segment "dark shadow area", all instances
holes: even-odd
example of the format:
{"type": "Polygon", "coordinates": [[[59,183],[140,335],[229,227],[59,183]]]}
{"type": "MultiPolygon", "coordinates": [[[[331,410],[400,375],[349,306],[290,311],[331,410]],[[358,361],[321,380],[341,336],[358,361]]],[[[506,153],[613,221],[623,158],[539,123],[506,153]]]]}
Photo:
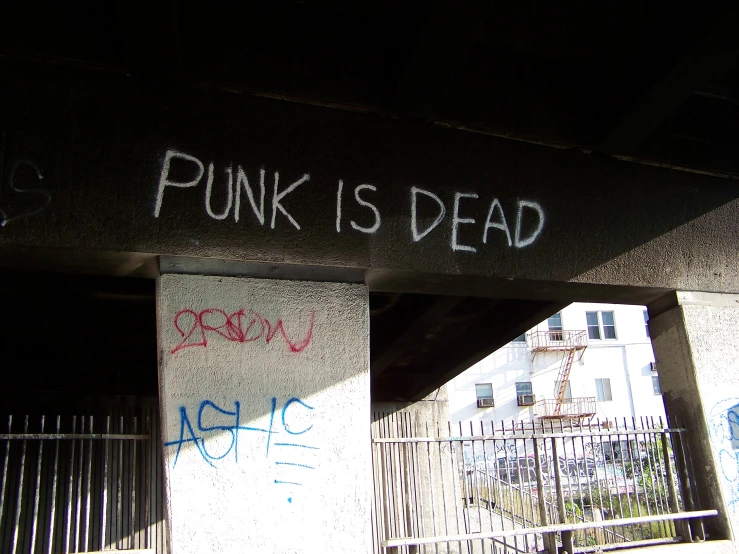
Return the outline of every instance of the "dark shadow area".
{"type": "MultiPolygon", "coordinates": [[[[321,266],[492,279],[493,287],[508,281],[573,282],[690,290],[724,290],[739,279],[730,246],[739,240],[736,224],[739,190],[730,180],[641,165],[572,150],[555,149],[420,123],[185,86],[165,87],[150,82],[70,67],[5,61],[2,94],[7,109],[1,207],[5,216],[0,242],[4,248],[45,248],[155,254],[321,266]],[[338,183],[343,185],[340,219],[337,224],[338,183]],[[260,188],[262,168],[265,188],[263,211],[260,188]],[[253,206],[247,196],[246,181],[255,195],[253,206]],[[437,227],[432,227],[443,205],[445,213],[437,227]],[[414,196],[417,200],[415,225],[412,218],[414,196]]],[[[6,264],[23,263],[8,256],[6,264]]]]}

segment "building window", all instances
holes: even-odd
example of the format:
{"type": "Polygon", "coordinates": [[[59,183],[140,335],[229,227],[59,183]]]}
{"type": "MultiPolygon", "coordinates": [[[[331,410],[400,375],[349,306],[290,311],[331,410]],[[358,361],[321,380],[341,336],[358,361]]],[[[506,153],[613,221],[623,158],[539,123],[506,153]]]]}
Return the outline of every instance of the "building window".
{"type": "Polygon", "coordinates": [[[589,339],[599,340],[601,337],[599,324],[598,317],[598,312],[586,312],[586,316],[588,335],[589,339]]]}
{"type": "Polygon", "coordinates": [[[486,399],[493,399],[493,389],[491,383],[483,383],[481,384],[476,384],[475,386],[476,390],[476,394],[477,400],[486,399]]]}
{"type": "MultiPolygon", "coordinates": [[[[572,400],[571,385],[568,379],[565,383],[565,390],[563,400],[564,403],[570,403],[572,400]]],[[[555,398],[559,393],[559,381],[555,381],[555,398]]]]}
{"type": "Polygon", "coordinates": [[[655,395],[661,395],[661,389],[658,376],[652,376],[652,379],[653,391],[655,395]]]}
{"type": "Polygon", "coordinates": [[[563,330],[561,313],[557,313],[549,317],[547,321],[549,333],[549,339],[553,341],[563,341],[563,330]]]}
{"type": "Polygon", "coordinates": [[[513,342],[526,342],[526,337],[525,333],[513,339],[513,342]]]}
{"type": "Polygon", "coordinates": [[[601,402],[608,401],[612,401],[612,396],[610,380],[611,379],[606,378],[602,379],[595,379],[596,389],[596,401],[601,402]]]}
{"type": "Polygon", "coordinates": [[[518,396],[525,395],[529,395],[533,394],[532,383],[530,382],[517,382],[516,385],[516,395],[518,396]]]}
{"type": "Polygon", "coordinates": [[[647,338],[650,338],[650,333],[648,324],[649,318],[648,311],[644,309],[643,314],[644,321],[645,327],[645,333],[647,338]]]}
{"type": "Polygon", "coordinates": [[[616,339],[615,319],[613,311],[598,311],[596,312],[586,312],[586,320],[588,331],[588,335],[589,339],[598,340],[603,339],[616,339]]]}

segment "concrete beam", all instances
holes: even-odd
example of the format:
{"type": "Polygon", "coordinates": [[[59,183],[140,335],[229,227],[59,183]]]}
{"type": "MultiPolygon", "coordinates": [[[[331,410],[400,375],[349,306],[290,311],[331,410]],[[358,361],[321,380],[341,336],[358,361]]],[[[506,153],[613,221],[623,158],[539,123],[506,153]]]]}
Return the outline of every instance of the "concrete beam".
{"type": "Polygon", "coordinates": [[[729,292],[739,291],[739,266],[735,263],[739,232],[739,187],[729,180],[652,167],[435,126],[239,94],[188,88],[161,88],[123,76],[3,63],[0,100],[6,111],[3,120],[0,250],[57,249],[61,251],[126,253],[344,268],[372,271],[383,286],[393,286],[386,276],[435,275],[451,295],[467,289],[456,277],[475,278],[494,287],[525,283],[525,292],[548,295],[556,283],[729,292]]]}

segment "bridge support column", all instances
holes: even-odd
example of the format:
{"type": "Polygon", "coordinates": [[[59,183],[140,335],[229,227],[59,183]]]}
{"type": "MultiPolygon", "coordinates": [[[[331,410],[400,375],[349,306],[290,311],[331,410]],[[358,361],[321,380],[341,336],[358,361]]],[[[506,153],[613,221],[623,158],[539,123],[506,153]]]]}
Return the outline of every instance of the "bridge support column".
{"type": "MultiPolygon", "coordinates": [[[[677,292],[649,307],[651,317],[649,324],[665,406],[671,420],[688,429],[685,437],[698,495],[696,509],[717,509],[720,516],[704,520],[706,533],[712,538],[736,538],[739,533],[739,295],[677,292]]],[[[699,536],[701,530],[693,525],[693,532],[699,536]]]]}
{"type": "Polygon", "coordinates": [[[363,285],[175,275],[163,275],[158,279],[157,302],[160,396],[166,484],[166,510],[171,553],[322,553],[371,552],[370,508],[371,480],[368,292],[363,285]]]}

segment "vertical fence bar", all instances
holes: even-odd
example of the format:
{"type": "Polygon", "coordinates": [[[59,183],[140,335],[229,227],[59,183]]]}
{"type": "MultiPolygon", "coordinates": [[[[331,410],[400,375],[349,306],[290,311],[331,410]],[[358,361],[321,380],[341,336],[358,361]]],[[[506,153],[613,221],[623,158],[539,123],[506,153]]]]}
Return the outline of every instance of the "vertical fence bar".
{"type": "MultiPolygon", "coordinates": [[[[400,507],[402,503],[402,490],[398,485],[398,480],[397,476],[399,469],[399,461],[398,457],[399,447],[397,443],[391,442],[389,445],[390,465],[389,463],[390,472],[391,496],[392,520],[395,535],[403,536],[404,534],[402,529],[403,521],[400,514],[400,507]]],[[[387,437],[392,438],[396,436],[396,430],[394,426],[395,414],[389,414],[386,418],[386,427],[387,437]]],[[[399,552],[400,548],[395,548],[394,551],[399,552]]]]}
{"type": "MultiPolygon", "coordinates": [[[[653,502],[654,506],[654,510],[657,514],[661,513],[660,505],[657,494],[656,479],[656,475],[657,470],[654,458],[655,449],[654,448],[652,428],[648,431],[647,436],[649,445],[647,451],[647,457],[649,481],[651,485],[651,498],[648,504],[653,502]]],[[[660,535],[665,535],[665,530],[663,525],[661,522],[657,524],[660,535]]]]}
{"type": "MultiPolygon", "coordinates": [[[[501,432],[504,438],[504,443],[506,447],[506,470],[508,482],[508,487],[510,503],[509,507],[510,519],[515,522],[516,512],[516,503],[513,480],[513,474],[511,471],[513,464],[513,460],[516,459],[516,468],[517,466],[517,461],[515,447],[515,440],[513,443],[513,452],[510,452],[509,448],[510,440],[507,435],[504,422],[501,422],[501,432]]],[[[518,551],[518,539],[514,536],[512,539],[514,544],[514,548],[518,551]]],[[[506,544],[508,544],[508,540],[505,540],[506,544]]]]}
{"type": "MultiPolygon", "coordinates": [[[[109,441],[106,437],[104,441],[104,448],[103,461],[104,465],[103,472],[102,500],[101,505],[101,538],[100,549],[103,550],[106,545],[106,534],[107,512],[108,482],[108,469],[109,447],[109,441]]],[[[106,418],[105,431],[107,436],[110,432],[110,418],[109,414],[106,418]]]]}
{"type": "MultiPolygon", "coordinates": [[[[55,526],[55,513],[57,501],[58,462],[59,460],[59,441],[55,441],[55,449],[52,482],[51,500],[50,519],[49,517],[50,524],[48,542],[47,554],[51,554],[53,549],[55,526]]],[[[58,435],[60,433],[61,417],[57,415],[55,428],[58,435]]]]}
{"type": "MultiPolygon", "coordinates": [[[[500,506],[499,510],[498,510],[501,528],[504,528],[505,522],[504,509],[507,486],[506,488],[502,481],[502,474],[501,469],[505,468],[507,472],[508,465],[507,456],[507,452],[505,448],[505,439],[503,439],[503,448],[504,458],[502,458],[504,466],[505,467],[501,468],[500,463],[501,459],[497,457],[498,447],[500,440],[493,439],[493,446],[496,453],[496,467],[497,495],[500,506]]],[[[491,433],[494,437],[496,435],[495,426],[493,421],[490,422],[491,433]]],[[[507,539],[502,539],[507,551],[507,539]]]]}
{"type": "MultiPolygon", "coordinates": [[[[581,427],[581,434],[579,435],[581,452],[582,452],[585,477],[586,486],[582,493],[582,505],[583,519],[585,519],[585,509],[586,503],[583,497],[586,493],[589,500],[592,514],[590,515],[595,521],[595,508],[593,502],[592,488],[591,483],[592,477],[592,473],[595,469],[596,462],[591,448],[589,455],[585,442],[585,434],[581,427]],[[590,462],[592,462],[592,471],[591,469],[590,462]]],[[[595,531],[587,530],[583,534],[586,544],[588,543],[590,535],[592,534],[597,545],[597,535],[595,531]]],[[[588,420],[588,425],[591,423],[588,420]]]]}
{"type": "MultiPolygon", "coordinates": [[[[419,536],[425,536],[426,532],[426,525],[427,519],[425,515],[425,507],[424,490],[420,488],[418,496],[420,507],[419,529],[418,530],[419,536]]],[[[419,473],[420,478],[422,464],[421,460],[422,456],[421,448],[420,444],[416,444],[414,450],[414,456],[416,460],[416,467],[419,473]]],[[[414,434],[418,436],[418,426],[416,425],[416,430],[414,434]]],[[[426,552],[428,547],[424,544],[424,552],[426,552]]]]}
{"type": "MultiPolygon", "coordinates": [[[[525,506],[524,511],[528,510],[528,514],[524,517],[523,522],[525,528],[535,526],[535,513],[532,486],[532,470],[531,463],[532,459],[529,456],[527,441],[524,437],[522,440],[523,444],[524,458],[526,461],[526,496],[528,499],[528,506],[525,506]]],[[[523,536],[524,538],[526,552],[531,550],[529,543],[530,538],[528,534],[523,536]]],[[[536,535],[532,534],[535,543],[537,542],[536,535]]],[[[534,460],[534,469],[538,461],[534,460]]],[[[523,426],[522,428],[522,434],[524,431],[523,426]]],[[[522,497],[522,505],[523,503],[523,495],[522,497]]]]}
{"type": "MultiPolygon", "coordinates": [[[[445,444],[451,449],[451,442],[446,442],[438,441],[437,444],[438,448],[439,470],[439,477],[441,484],[442,508],[443,512],[444,528],[445,534],[450,534],[449,523],[449,513],[447,503],[447,497],[449,493],[445,484],[444,457],[441,455],[445,444]]],[[[440,439],[443,434],[441,430],[437,424],[437,435],[440,439]]],[[[449,543],[446,543],[446,550],[448,553],[449,547],[449,543]]]]}
{"type": "MultiPolygon", "coordinates": [[[[72,512],[72,498],[74,474],[73,469],[74,465],[75,441],[72,439],[70,446],[70,455],[68,469],[67,506],[65,524],[64,551],[69,553],[70,543],[71,524],[72,512]]],[[[72,433],[76,433],[76,416],[72,416],[72,433]]]]}
{"type": "MultiPolygon", "coordinates": [[[[395,455],[395,444],[391,442],[388,446],[389,462],[388,466],[389,470],[388,474],[389,492],[390,503],[389,504],[391,519],[392,533],[398,536],[400,532],[400,526],[397,515],[398,493],[395,483],[395,474],[396,470],[395,455]]],[[[391,423],[392,415],[388,415],[385,421],[386,435],[389,438],[393,436],[391,423]]],[[[395,549],[396,553],[399,550],[395,549]]]]}
{"type": "MultiPolygon", "coordinates": [[[[637,517],[641,517],[642,514],[641,505],[638,494],[639,487],[638,486],[637,476],[638,468],[634,459],[633,453],[631,448],[629,448],[629,462],[631,470],[631,479],[634,486],[634,496],[635,498],[634,502],[636,505],[637,517]]],[[[644,540],[644,525],[638,525],[631,529],[639,529],[639,539],[644,540]]],[[[635,418],[632,418],[632,427],[635,432],[637,430],[637,426],[635,418]]],[[[638,434],[634,434],[634,439],[637,444],[639,443],[638,434]]],[[[633,530],[632,534],[635,538],[635,530],[633,530]]]]}
{"type": "MultiPolygon", "coordinates": [[[[457,534],[461,534],[460,523],[460,513],[464,518],[463,509],[464,504],[462,504],[462,511],[460,511],[460,499],[459,497],[462,492],[462,488],[460,485],[460,477],[464,477],[463,442],[457,443],[462,452],[462,464],[460,468],[459,463],[459,455],[460,451],[456,447],[450,450],[450,459],[452,471],[452,479],[455,486],[453,495],[454,499],[455,520],[456,530],[457,534]],[[457,469],[455,472],[455,465],[457,469]],[[457,454],[455,459],[455,453],[457,454]]],[[[452,423],[448,421],[448,434],[451,438],[453,434],[452,429],[452,423]]],[[[458,546],[459,554],[462,552],[462,541],[458,541],[458,546]]]]}
{"type": "MultiPolygon", "coordinates": [[[[5,494],[7,483],[7,475],[9,463],[9,455],[11,442],[9,439],[6,444],[2,470],[2,477],[0,483],[0,525],[2,522],[2,518],[5,505],[5,494]]],[[[8,415],[8,434],[12,433],[12,415],[8,415]]]]}
{"type": "MultiPolygon", "coordinates": [[[[605,482],[606,494],[608,502],[610,516],[612,517],[616,514],[613,506],[613,502],[610,483],[608,463],[604,463],[605,482]]],[[[612,445],[612,436],[610,433],[605,437],[607,438],[611,454],[611,459],[610,463],[614,481],[615,483],[616,476],[614,460],[614,453],[612,445]]],[[[603,450],[603,436],[599,434],[599,446],[602,452],[603,450]]],[[[610,532],[612,537],[615,537],[616,529],[614,526],[610,526],[610,532]]],[[[598,420],[598,427],[601,428],[600,420],[598,420]]],[[[607,423],[609,430],[611,426],[607,423]]],[[[602,498],[602,488],[600,496],[602,498]]],[[[601,502],[603,506],[603,500],[601,502]]]]}
{"type": "MultiPolygon", "coordinates": [[[[407,524],[409,531],[409,536],[419,536],[418,505],[418,486],[415,459],[415,445],[412,443],[404,443],[404,448],[406,472],[407,494],[408,501],[407,508],[407,524]]],[[[402,421],[402,436],[407,437],[411,437],[410,423],[411,419],[410,414],[404,414],[402,421]]],[[[414,545],[408,548],[411,554],[417,554],[419,547],[414,545]]]]}
{"type": "MultiPolygon", "coordinates": [[[[559,515],[559,519],[560,523],[566,523],[566,512],[563,494],[563,490],[561,478],[561,471],[555,470],[555,482],[557,501],[557,507],[559,515]]],[[[563,549],[570,554],[573,553],[572,531],[562,531],[561,534],[563,549]]],[[[554,438],[551,443],[552,445],[553,457],[559,461],[557,440],[559,439],[554,438]]]]}
{"type": "MultiPolygon", "coordinates": [[[[87,471],[85,513],[84,519],[83,550],[87,551],[90,543],[89,538],[90,525],[91,503],[92,499],[91,494],[91,479],[92,469],[93,443],[92,439],[88,439],[87,471]]],[[[92,435],[94,432],[93,427],[94,423],[93,416],[89,416],[88,421],[88,432],[92,435]]]]}
{"type": "MultiPolygon", "coordinates": [[[[625,489],[628,490],[626,479],[626,470],[624,462],[624,455],[621,438],[622,434],[617,434],[617,443],[619,446],[619,451],[618,462],[614,460],[614,474],[616,482],[616,495],[618,499],[620,518],[629,517],[624,515],[623,502],[623,496],[620,490],[618,471],[617,464],[619,461],[621,466],[621,478],[625,489]]],[[[619,424],[618,420],[615,420],[617,433],[619,430],[619,424]]],[[[626,437],[627,449],[629,448],[628,438],[628,434],[624,435],[626,437]]],[[[624,426],[625,424],[625,418],[624,420],[624,426]]]]}
{"type": "MultiPolygon", "coordinates": [[[[661,435],[662,449],[665,465],[665,470],[667,474],[670,501],[671,507],[670,512],[675,512],[679,511],[679,506],[677,493],[673,477],[673,473],[668,444],[667,431],[663,431],[661,435]]],[[[683,519],[675,523],[683,537],[687,536],[684,528],[688,525],[683,519]]]]}
{"type": "MultiPolygon", "coordinates": [[[[669,461],[669,451],[667,451],[663,457],[662,461],[659,465],[659,469],[658,476],[660,495],[664,513],[670,513],[670,491],[668,481],[668,475],[665,470],[669,461]]],[[[654,430],[655,452],[661,452],[661,445],[658,437],[657,428],[661,429],[661,424],[658,428],[652,415],[651,419],[651,426],[654,430]]],[[[665,521],[665,525],[669,536],[673,537],[676,535],[674,522],[670,521],[665,521]]],[[[659,462],[658,456],[656,459],[659,462]]]]}
{"type": "MultiPolygon", "coordinates": [[[[131,457],[131,477],[132,481],[131,494],[131,507],[130,511],[131,515],[131,526],[129,532],[130,537],[134,542],[132,546],[129,542],[130,547],[139,548],[137,530],[138,526],[136,520],[137,505],[136,484],[136,474],[137,461],[136,457],[137,449],[137,441],[132,441],[131,448],[132,452],[131,457]]],[[[138,419],[134,415],[133,420],[134,434],[138,434],[138,419]]]]}
{"type": "MultiPolygon", "coordinates": [[[[685,470],[685,480],[687,491],[687,495],[690,501],[691,509],[696,509],[700,504],[700,496],[693,480],[693,475],[695,475],[695,471],[692,458],[689,454],[689,447],[682,434],[678,433],[681,446],[681,452],[683,457],[685,470]]],[[[702,518],[694,518],[689,521],[692,536],[696,539],[702,541],[706,540],[706,536],[702,518]]],[[[679,426],[676,421],[676,427],[681,427],[679,426]]]]}
{"type": "MultiPolygon", "coordinates": [[[[488,518],[490,525],[490,530],[494,529],[493,516],[493,483],[490,474],[486,442],[483,438],[481,442],[483,460],[485,471],[485,486],[487,490],[488,518]]],[[[480,425],[481,436],[485,436],[484,424],[481,420],[480,425]]]]}
{"type": "MultiPolygon", "coordinates": [[[[482,510],[481,506],[482,502],[481,497],[480,474],[479,475],[477,455],[475,447],[474,433],[473,424],[471,420],[469,427],[472,456],[472,471],[473,499],[473,503],[476,499],[477,507],[477,522],[479,526],[479,530],[482,531],[482,510]]],[[[480,538],[481,548],[484,553],[484,540],[480,538]]]]}
{"type": "MultiPolygon", "coordinates": [[[[36,537],[38,526],[38,514],[40,490],[40,486],[44,440],[39,440],[38,458],[37,463],[35,484],[33,502],[33,516],[31,532],[29,553],[33,554],[35,551],[36,537]]],[[[40,422],[41,426],[40,433],[44,433],[45,416],[42,415],[40,422]]]]}
{"type": "Polygon", "coordinates": [[[382,503],[379,500],[380,475],[379,474],[380,463],[378,451],[379,449],[374,440],[378,435],[377,430],[377,413],[373,411],[371,432],[372,442],[371,448],[372,448],[373,489],[372,500],[372,507],[373,553],[378,554],[380,550],[380,546],[382,539],[380,533],[380,524],[379,520],[380,516],[382,503]]]}
{"type": "Polygon", "coordinates": [[[144,485],[145,489],[144,498],[144,523],[145,529],[144,544],[144,548],[150,548],[152,544],[150,529],[151,513],[151,503],[150,499],[151,481],[151,469],[149,461],[152,458],[153,446],[152,424],[147,406],[146,419],[146,432],[150,438],[145,442],[144,449],[144,466],[145,476],[144,485]]]}
{"type": "MultiPolygon", "coordinates": [[[[430,494],[429,498],[432,518],[432,531],[434,535],[438,535],[435,510],[435,499],[434,486],[433,471],[431,461],[431,450],[430,443],[427,441],[427,455],[429,475],[429,480],[430,494]]],[[[426,430],[426,436],[430,438],[428,422],[427,421],[425,426],[426,430]]],[[[438,543],[435,543],[434,548],[438,554],[438,543]]]]}
{"type": "MultiPolygon", "coordinates": [[[[75,517],[75,552],[79,552],[81,529],[81,514],[82,492],[83,473],[84,463],[84,439],[79,439],[79,471],[77,481],[76,506],[75,517]]],[[[84,433],[85,429],[85,420],[84,416],[80,416],[81,424],[81,433],[84,433]]],[[[76,438],[74,442],[78,442],[76,438]]]]}
{"type": "MultiPolygon", "coordinates": [[[[19,475],[16,502],[16,507],[14,517],[14,522],[11,546],[11,552],[16,552],[20,525],[20,517],[22,505],[22,501],[23,485],[25,469],[25,463],[27,443],[26,439],[23,439],[22,444],[21,459],[19,469],[19,475]]],[[[24,435],[28,433],[28,424],[29,418],[26,414],[24,425],[24,435]]]]}
{"type": "MultiPolygon", "coordinates": [[[[545,527],[549,525],[547,514],[543,474],[541,464],[541,456],[539,448],[539,439],[534,439],[533,446],[535,461],[535,467],[537,487],[538,506],[540,521],[540,526],[545,527]]],[[[556,533],[543,533],[543,541],[545,550],[550,554],[556,554],[556,533]]]]}
{"type": "MultiPolygon", "coordinates": [[[[649,470],[649,462],[648,462],[650,443],[648,437],[648,431],[645,426],[643,418],[640,418],[640,426],[644,433],[643,435],[644,439],[645,455],[641,461],[639,470],[642,484],[642,490],[644,497],[644,501],[648,516],[652,515],[651,501],[650,500],[648,490],[644,483],[646,483],[645,478],[649,470]]],[[[655,533],[651,523],[646,525],[646,526],[649,531],[649,537],[654,538],[655,533]]]]}
{"type": "Polygon", "coordinates": [[[380,534],[380,544],[383,538],[386,539],[390,538],[391,533],[389,515],[389,505],[391,501],[388,494],[387,474],[386,453],[386,443],[383,442],[379,444],[381,469],[381,489],[384,497],[383,508],[384,537],[380,534]]]}
{"type": "MultiPolygon", "coordinates": [[[[123,445],[121,441],[116,441],[117,455],[117,478],[116,513],[116,547],[119,549],[123,548],[123,530],[122,521],[123,517],[122,510],[123,480],[123,445]]],[[[123,417],[119,416],[119,432],[123,435],[123,417]]]]}

